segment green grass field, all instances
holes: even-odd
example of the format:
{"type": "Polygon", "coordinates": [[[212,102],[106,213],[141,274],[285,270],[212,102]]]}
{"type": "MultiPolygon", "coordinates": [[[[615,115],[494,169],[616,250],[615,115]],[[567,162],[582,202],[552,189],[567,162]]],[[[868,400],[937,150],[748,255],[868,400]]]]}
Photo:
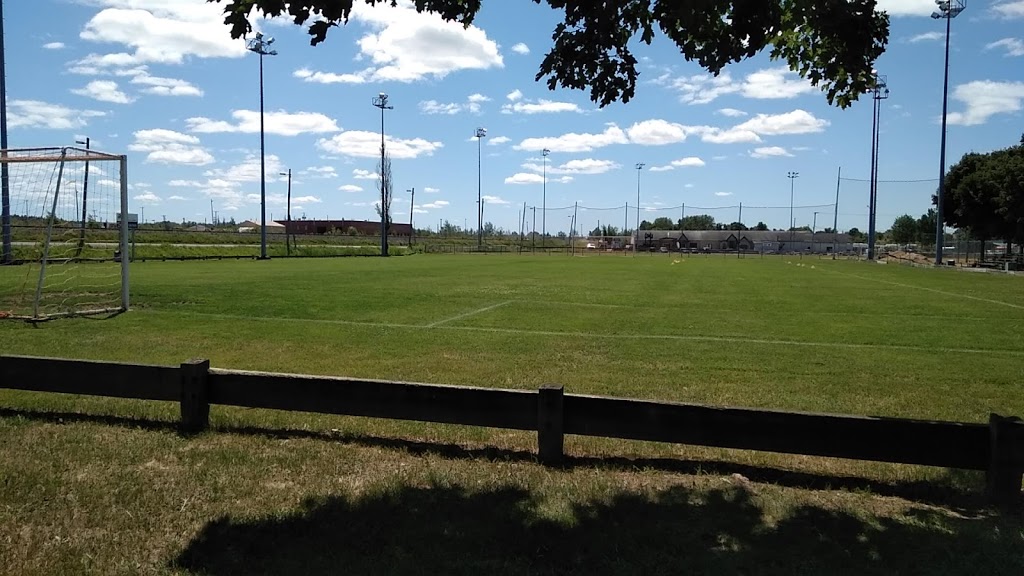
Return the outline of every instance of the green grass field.
{"type": "MultiPolygon", "coordinates": [[[[340,573],[791,573],[1020,573],[1024,568],[1024,533],[1020,519],[978,511],[979,474],[940,469],[599,439],[566,438],[571,465],[557,471],[534,464],[530,434],[485,429],[214,407],[212,433],[184,440],[174,433],[177,405],[0,391],[0,556],[0,569],[15,573],[340,573]]],[[[989,412],[1024,416],[1024,278],[805,258],[629,256],[417,256],[405,258],[142,263],[132,267],[133,311],[115,318],[62,320],[36,326],[0,322],[0,352],[169,364],[204,356],[216,367],[337,375],[512,388],[559,382],[569,392],[827,412],[986,422],[989,412]]],[[[0,290],[12,285],[19,270],[0,269],[0,290]]]]}

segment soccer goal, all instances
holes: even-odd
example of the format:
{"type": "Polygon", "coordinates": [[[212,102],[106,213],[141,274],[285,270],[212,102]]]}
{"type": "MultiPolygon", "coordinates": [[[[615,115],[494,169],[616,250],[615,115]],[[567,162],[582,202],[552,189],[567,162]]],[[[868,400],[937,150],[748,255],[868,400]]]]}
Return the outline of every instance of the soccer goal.
{"type": "Polygon", "coordinates": [[[67,316],[104,315],[127,310],[129,305],[129,282],[127,250],[128,229],[136,222],[128,212],[126,156],[72,147],[0,150],[0,167],[3,171],[3,242],[0,271],[0,317],[38,321],[67,316]]]}

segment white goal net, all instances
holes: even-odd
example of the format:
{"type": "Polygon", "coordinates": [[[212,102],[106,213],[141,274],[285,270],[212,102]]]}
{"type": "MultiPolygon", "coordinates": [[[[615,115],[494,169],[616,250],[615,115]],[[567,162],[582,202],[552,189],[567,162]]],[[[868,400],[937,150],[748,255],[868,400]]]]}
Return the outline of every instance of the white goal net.
{"type": "Polygon", "coordinates": [[[43,320],[66,316],[109,314],[126,310],[128,306],[128,259],[120,257],[126,253],[128,226],[121,226],[121,214],[128,214],[126,168],[126,157],[73,147],[0,150],[0,165],[4,177],[4,241],[0,272],[0,318],[43,320]]]}

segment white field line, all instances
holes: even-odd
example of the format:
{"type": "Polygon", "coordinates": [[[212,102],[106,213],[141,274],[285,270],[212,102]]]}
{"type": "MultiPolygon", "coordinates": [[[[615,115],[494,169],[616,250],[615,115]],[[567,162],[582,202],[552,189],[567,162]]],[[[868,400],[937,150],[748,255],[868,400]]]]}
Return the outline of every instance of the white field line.
{"type": "Polygon", "coordinates": [[[957,298],[962,298],[1024,310],[1024,305],[1020,305],[997,300],[990,299],[940,290],[938,289],[908,284],[875,278],[868,277],[832,270],[828,270],[828,272],[860,279],[907,288],[917,289],[957,298]]]}
{"type": "MultiPolygon", "coordinates": [[[[734,343],[864,350],[896,350],[913,352],[1000,355],[1024,357],[1024,350],[1011,350],[956,348],[939,348],[919,346],[880,344],[871,344],[765,339],[754,339],[738,336],[732,337],[699,335],[609,334],[569,331],[526,330],[509,328],[406,324],[339,320],[333,319],[309,319],[285,317],[265,317],[165,310],[143,310],[136,313],[203,317],[233,320],[269,322],[311,323],[333,325],[359,326],[371,328],[391,328],[420,330],[435,329],[455,331],[481,332],[528,336],[571,337],[590,339],[621,339],[625,338],[646,340],[734,343]]],[[[510,302],[504,302],[492,307],[504,306],[510,302]]]]}
{"type": "Polygon", "coordinates": [[[448,323],[463,319],[490,311],[513,303],[515,300],[507,300],[509,301],[502,302],[464,313],[437,321],[426,325],[425,328],[433,328],[448,323]]]}

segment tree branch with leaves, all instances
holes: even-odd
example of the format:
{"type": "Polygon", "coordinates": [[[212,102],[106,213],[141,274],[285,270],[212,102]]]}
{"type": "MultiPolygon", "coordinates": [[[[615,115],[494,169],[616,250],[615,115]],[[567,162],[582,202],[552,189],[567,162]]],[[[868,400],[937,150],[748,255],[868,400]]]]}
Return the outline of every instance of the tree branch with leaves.
{"type": "MultiPolygon", "coordinates": [[[[885,50],[889,34],[888,14],[877,11],[877,0],[531,0],[562,12],[563,19],[552,32],[552,47],[541,62],[535,80],[546,78],[548,88],[589,89],[591,100],[604,107],[616,101],[629,102],[634,96],[639,73],[631,45],[636,38],[649,46],[658,32],[675,44],[684,60],[694,61],[716,77],[729,64],[743,61],[765,51],[824,92],[829,103],[845,109],[875,85],[874,63],[885,50]]],[[[252,30],[250,18],[285,16],[298,26],[307,24],[312,46],[324,42],[331,28],[348,23],[356,0],[306,0],[300,2],[281,0],[207,0],[224,4],[225,21],[231,28],[232,38],[242,38],[252,30]]],[[[482,0],[405,0],[419,12],[435,13],[445,20],[471,26],[481,7],[482,0]]],[[[398,0],[360,0],[366,4],[398,6],[398,0]]]]}

